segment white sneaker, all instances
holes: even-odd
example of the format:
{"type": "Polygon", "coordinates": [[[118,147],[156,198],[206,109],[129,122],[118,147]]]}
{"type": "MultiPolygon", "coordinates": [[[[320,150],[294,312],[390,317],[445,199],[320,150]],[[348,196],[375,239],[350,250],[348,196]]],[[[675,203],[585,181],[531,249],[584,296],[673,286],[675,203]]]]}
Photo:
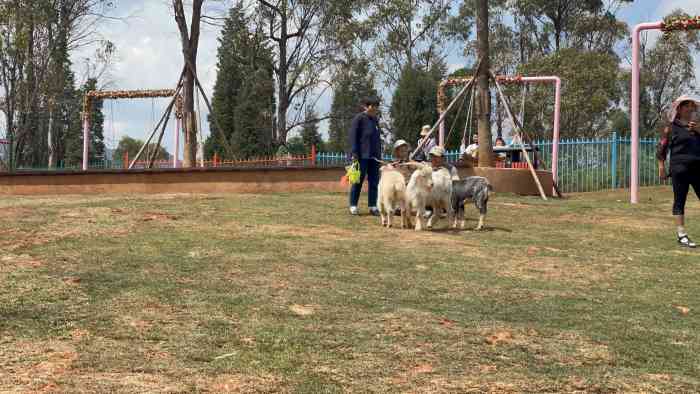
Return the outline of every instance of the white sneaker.
{"type": "Polygon", "coordinates": [[[358,207],[355,206],[351,206],[350,209],[350,214],[354,216],[360,215],[359,214],[359,212],[358,207]]]}
{"type": "Polygon", "coordinates": [[[683,234],[685,235],[678,235],[678,242],[681,246],[691,248],[696,248],[697,245],[692,241],[690,239],[687,234],[683,234]]]}

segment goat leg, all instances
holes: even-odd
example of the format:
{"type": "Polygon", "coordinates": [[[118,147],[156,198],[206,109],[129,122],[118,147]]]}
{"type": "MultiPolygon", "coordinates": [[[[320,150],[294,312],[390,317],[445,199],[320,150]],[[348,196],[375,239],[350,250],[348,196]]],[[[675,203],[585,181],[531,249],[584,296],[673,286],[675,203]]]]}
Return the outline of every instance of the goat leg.
{"type": "Polygon", "coordinates": [[[477,224],[476,230],[478,231],[482,230],[484,226],[484,222],[485,216],[484,214],[480,214],[478,225],[477,224]]]}

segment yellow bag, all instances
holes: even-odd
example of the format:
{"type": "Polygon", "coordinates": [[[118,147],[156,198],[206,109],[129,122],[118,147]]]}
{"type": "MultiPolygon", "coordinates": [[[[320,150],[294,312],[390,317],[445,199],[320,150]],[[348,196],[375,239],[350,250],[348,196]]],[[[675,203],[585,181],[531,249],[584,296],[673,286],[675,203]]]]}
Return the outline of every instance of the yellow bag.
{"type": "Polygon", "coordinates": [[[361,174],[360,170],[360,166],[358,161],[354,161],[351,165],[346,167],[346,176],[348,180],[348,181],[351,185],[360,183],[361,174]]]}

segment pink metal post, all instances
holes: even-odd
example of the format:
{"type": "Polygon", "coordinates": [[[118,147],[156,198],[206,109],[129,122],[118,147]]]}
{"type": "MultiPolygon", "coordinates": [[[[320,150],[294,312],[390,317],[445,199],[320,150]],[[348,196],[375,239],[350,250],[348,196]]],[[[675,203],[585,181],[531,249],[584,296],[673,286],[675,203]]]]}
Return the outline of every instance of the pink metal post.
{"type": "Polygon", "coordinates": [[[558,159],[559,151],[560,129],[561,94],[561,78],[554,76],[545,76],[541,77],[522,77],[521,80],[527,83],[536,83],[540,82],[547,83],[555,83],[555,101],[554,116],[553,135],[552,158],[552,165],[553,181],[556,186],[558,179],[558,159]]]}
{"type": "Polygon", "coordinates": [[[87,172],[88,168],[88,150],[90,139],[89,133],[90,127],[90,121],[89,114],[83,114],[83,157],[82,170],[87,172]]]}
{"type": "Polygon", "coordinates": [[[631,100],[631,171],[630,178],[631,182],[630,186],[631,190],[631,203],[636,205],[639,201],[639,147],[640,143],[639,128],[640,84],[640,33],[644,30],[659,30],[664,26],[662,21],[650,23],[642,23],[634,27],[632,38],[633,42],[632,77],[631,100]]]}

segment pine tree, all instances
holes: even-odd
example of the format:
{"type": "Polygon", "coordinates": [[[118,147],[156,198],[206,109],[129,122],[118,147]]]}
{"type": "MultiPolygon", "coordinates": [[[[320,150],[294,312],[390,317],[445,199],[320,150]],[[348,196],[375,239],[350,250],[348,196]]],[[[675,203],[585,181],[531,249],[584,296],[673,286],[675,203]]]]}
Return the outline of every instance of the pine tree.
{"type": "MultiPolygon", "coordinates": [[[[231,143],[234,155],[239,158],[246,158],[270,154],[273,148],[274,96],[274,85],[272,65],[272,53],[262,34],[250,31],[247,26],[251,25],[241,2],[231,9],[225,22],[219,42],[217,67],[218,71],[212,102],[213,112],[226,137],[231,143]]],[[[205,156],[211,157],[216,152],[221,157],[227,157],[216,123],[210,118],[211,133],[205,144],[205,156]]]]}
{"type": "Polygon", "coordinates": [[[377,92],[374,79],[371,73],[369,62],[363,59],[351,59],[346,66],[342,68],[336,81],[331,111],[328,148],[334,151],[346,151],[349,149],[348,142],[348,133],[351,123],[353,117],[361,111],[361,100],[368,96],[377,96],[377,92]]]}
{"type": "Polygon", "coordinates": [[[57,100],[56,129],[56,142],[57,162],[62,162],[64,166],[71,166],[78,165],[82,160],[82,128],[81,124],[82,96],[75,86],[75,78],[74,74],[70,69],[66,68],[64,72],[66,80],[61,94],[57,100]]]}
{"type": "Polygon", "coordinates": [[[314,109],[310,107],[306,108],[304,125],[302,129],[301,134],[303,145],[307,153],[311,151],[311,147],[315,145],[318,149],[323,142],[319,133],[318,126],[318,116],[314,109]]]}
{"type": "Polygon", "coordinates": [[[396,89],[393,96],[390,112],[393,122],[394,140],[403,139],[414,146],[419,139],[421,127],[427,124],[433,125],[437,120],[437,98],[436,93],[440,79],[439,72],[433,71],[426,71],[411,65],[406,65],[402,72],[396,89]]]}
{"type": "MultiPolygon", "coordinates": [[[[76,166],[82,163],[83,157],[82,105],[85,95],[90,91],[97,90],[97,79],[89,78],[82,87],[73,94],[66,95],[64,106],[65,115],[64,123],[67,127],[64,137],[63,142],[65,149],[64,159],[66,164],[70,166],[76,166]]],[[[97,100],[92,100],[92,105],[90,109],[90,143],[88,157],[89,162],[103,159],[105,147],[104,142],[104,117],[103,110],[104,100],[99,99],[97,100]]],[[[73,76],[71,75],[68,82],[73,83],[73,76]]]]}

